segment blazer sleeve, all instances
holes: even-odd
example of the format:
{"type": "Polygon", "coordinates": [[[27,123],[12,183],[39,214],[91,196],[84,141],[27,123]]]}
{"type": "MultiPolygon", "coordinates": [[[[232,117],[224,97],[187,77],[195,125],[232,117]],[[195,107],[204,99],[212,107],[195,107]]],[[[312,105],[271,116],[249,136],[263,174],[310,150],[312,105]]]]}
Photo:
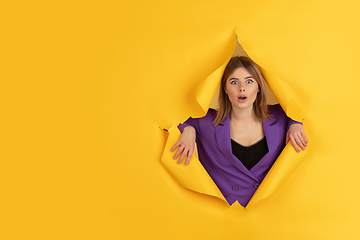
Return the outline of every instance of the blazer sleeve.
{"type": "Polygon", "coordinates": [[[202,125],[204,126],[208,126],[212,124],[212,123],[215,118],[217,112],[213,109],[209,109],[209,110],[205,116],[200,118],[193,118],[191,117],[188,119],[183,123],[178,125],[178,128],[181,132],[182,133],[185,127],[191,126],[194,127],[197,133],[202,130],[200,129],[202,125]]]}
{"type": "Polygon", "coordinates": [[[199,118],[190,118],[192,117],[188,118],[184,123],[178,125],[178,129],[180,130],[181,134],[185,128],[189,126],[191,126],[195,128],[196,132],[198,132],[199,128],[199,118]]]}
{"type": "Polygon", "coordinates": [[[302,126],[302,122],[299,122],[292,119],[288,117],[282,108],[280,104],[277,104],[273,105],[269,105],[268,107],[271,115],[272,112],[275,116],[277,116],[282,119],[285,119],[287,122],[287,126],[286,131],[288,130],[291,125],[296,124],[301,124],[302,126]]]}

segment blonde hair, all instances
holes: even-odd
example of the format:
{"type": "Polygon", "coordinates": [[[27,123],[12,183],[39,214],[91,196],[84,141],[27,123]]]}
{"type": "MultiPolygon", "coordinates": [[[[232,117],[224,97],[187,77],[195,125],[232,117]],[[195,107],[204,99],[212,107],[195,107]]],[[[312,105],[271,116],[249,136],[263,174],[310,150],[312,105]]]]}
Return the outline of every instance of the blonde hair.
{"type": "Polygon", "coordinates": [[[257,64],[247,57],[241,56],[242,57],[237,57],[232,57],[226,67],[220,83],[219,100],[219,108],[217,112],[217,116],[213,122],[214,125],[217,125],[224,121],[225,119],[230,113],[232,109],[232,106],[227,94],[225,93],[225,89],[226,81],[235,70],[242,67],[246,69],[255,79],[259,86],[259,91],[256,98],[255,102],[253,104],[253,109],[256,119],[262,121],[270,119],[270,114],[269,114],[266,100],[264,78],[261,73],[257,64]]]}

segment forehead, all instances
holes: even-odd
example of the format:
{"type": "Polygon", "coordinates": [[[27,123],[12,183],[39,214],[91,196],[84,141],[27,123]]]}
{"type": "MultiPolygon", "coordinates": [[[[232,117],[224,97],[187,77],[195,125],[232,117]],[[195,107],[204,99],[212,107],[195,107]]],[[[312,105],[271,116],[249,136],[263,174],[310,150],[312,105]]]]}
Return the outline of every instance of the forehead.
{"type": "Polygon", "coordinates": [[[249,77],[254,78],[254,77],[246,68],[242,67],[236,69],[229,75],[228,80],[232,78],[244,79],[245,78],[249,77]]]}

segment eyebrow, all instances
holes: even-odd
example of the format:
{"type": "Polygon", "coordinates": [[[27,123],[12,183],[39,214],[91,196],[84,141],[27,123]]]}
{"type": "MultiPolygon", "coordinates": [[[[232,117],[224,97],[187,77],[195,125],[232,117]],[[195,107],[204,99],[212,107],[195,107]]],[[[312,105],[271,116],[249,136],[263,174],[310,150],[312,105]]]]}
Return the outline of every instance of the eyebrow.
{"type": "MultiPolygon", "coordinates": [[[[244,78],[246,79],[253,79],[255,78],[251,76],[247,76],[247,77],[244,78]]],[[[232,80],[240,80],[237,78],[230,78],[229,81],[232,80]]]]}

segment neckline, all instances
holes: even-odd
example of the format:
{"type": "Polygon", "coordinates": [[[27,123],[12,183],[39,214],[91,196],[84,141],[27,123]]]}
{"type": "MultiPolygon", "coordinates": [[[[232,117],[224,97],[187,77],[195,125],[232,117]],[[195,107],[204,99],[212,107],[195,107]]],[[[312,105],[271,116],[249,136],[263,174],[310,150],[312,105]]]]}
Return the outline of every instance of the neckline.
{"type": "Polygon", "coordinates": [[[266,139],[266,136],[264,136],[264,137],[260,139],[256,142],[251,145],[247,146],[245,146],[237,142],[231,138],[231,141],[244,148],[250,148],[258,144],[266,139]]]}

